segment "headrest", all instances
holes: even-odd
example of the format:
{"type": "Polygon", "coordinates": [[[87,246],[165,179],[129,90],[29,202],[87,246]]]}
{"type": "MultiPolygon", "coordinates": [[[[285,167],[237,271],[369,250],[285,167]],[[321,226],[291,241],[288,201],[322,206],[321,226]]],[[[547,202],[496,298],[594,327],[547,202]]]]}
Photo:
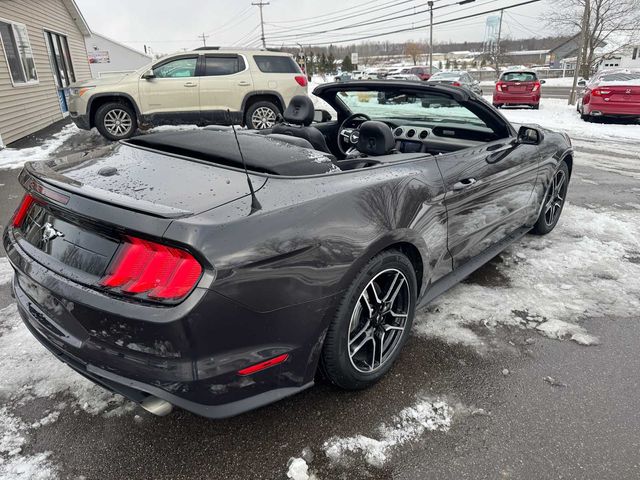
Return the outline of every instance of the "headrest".
{"type": "Polygon", "coordinates": [[[368,155],[377,156],[389,154],[395,147],[395,142],[393,134],[389,126],[382,122],[376,121],[367,121],[361,124],[359,131],[359,139],[356,147],[359,152],[368,155]]]}
{"type": "Polygon", "coordinates": [[[292,124],[308,126],[313,122],[314,116],[314,106],[312,101],[308,96],[302,95],[297,95],[292,98],[283,115],[285,121],[292,124]]]}

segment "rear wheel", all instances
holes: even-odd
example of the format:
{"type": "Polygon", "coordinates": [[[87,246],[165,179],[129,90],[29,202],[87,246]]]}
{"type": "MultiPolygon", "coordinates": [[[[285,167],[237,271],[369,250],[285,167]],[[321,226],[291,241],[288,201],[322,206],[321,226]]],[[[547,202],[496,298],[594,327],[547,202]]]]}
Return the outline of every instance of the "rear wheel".
{"type": "Polygon", "coordinates": [[[544,235],[552,231],[555,227],[559,219],[564,206],[569,179],[569,172],[567,164],[563,161],[555,172],[545,197],[543,206],[539,217],[531,232],[540,235],[544,235]]]}
{"type": "Polygon", "coordinates": [[[347,291],[327,332],[321,358],[321,368],[330,381],[341,388],[350,389],[362,389],[374,384],[391,368],[410,332],[415,310],[417,282],[414,269],[408,258],[401,252],[394,250],[388,250],[374,257],[359,273],[347,291]]]}
{"type": "Polygon", "coordinates": [[[492,105],[496,108],[500,109],[503,105],[504,104],[499,104],[495,103],[492,105]]]}
{"type": "Polygon", "coordinates": [[[249,106],[245,113],[245,123],[248,128],[261,130],[262,129],[272,128],[276,123],[276,121],[280,112],[278,108],[274,103],[267,101],[259,101],[249,106]]]}
{"type": "Polygon", "coordinates": [[[136,122],[137,122],[135,113],[132,107],[125,103],[117,102],[111,102],[100,106],[97,110],[94,119],[94,123],[99,132],[106,138],[114,141],[129,138],[135,133],[137,127],[136,122]]]}
{"type": "Polygon", "coordinates": [[[539,104],[536,104],[532,106],[533,109],[538,110],[539,108],[539,104]]]}

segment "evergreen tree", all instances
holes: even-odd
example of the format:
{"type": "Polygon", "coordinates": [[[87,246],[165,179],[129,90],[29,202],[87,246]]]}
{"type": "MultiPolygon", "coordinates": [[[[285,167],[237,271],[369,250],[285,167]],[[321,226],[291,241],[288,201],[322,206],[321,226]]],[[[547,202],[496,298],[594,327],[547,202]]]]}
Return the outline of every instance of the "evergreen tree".
{"type": "Polygon", "coordinates": [[[353,65],[351,61],[351,57],[348,53],[344,58],[342,64],[342,71],[345,72],[351,72],[353,69],[353,65]]]}

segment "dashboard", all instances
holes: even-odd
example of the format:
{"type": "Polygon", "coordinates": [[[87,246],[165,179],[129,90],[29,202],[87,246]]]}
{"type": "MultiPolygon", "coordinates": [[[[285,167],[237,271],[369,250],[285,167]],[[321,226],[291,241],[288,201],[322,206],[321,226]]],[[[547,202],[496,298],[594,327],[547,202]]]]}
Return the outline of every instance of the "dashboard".
{"type": "MultiPolygon", "coordinates": [[[[478,135],[475,139],[472,132],[469,131],[468,127],[463,129],[455,126],[442,126],[428,127],[412,125],[390,125],[400,153],[410,153],[427,152],[431,153],[448,152],[470,147],[484,144],[487,140],[478,135]]],[[[482,136],[486,135],[483,131],[482,136]]]]}

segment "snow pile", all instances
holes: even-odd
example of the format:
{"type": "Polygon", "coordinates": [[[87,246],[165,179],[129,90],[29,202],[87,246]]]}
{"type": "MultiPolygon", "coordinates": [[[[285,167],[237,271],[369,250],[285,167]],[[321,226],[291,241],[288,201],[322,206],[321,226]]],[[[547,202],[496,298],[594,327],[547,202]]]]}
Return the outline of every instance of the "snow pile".
{"type": "Polygon", "coordinates": [[[33,161],[46,160],[68,139],[79,131],[77,127],[73,124],[68,124],[61,131],[55,134],[44,142],[41,146],[28,148],[18,149],[5,148],[0,150],[0,169],[15,168],[19,168],[23,166],[26,161],[33,161]]]}
{"type": "MultiPolygon", "coordinates": [[[[583,121],[577,111],[575,106],[567,105],[567,101],[562,99],[545,98],[543,94],[539,110],[507,108],[500,109],[501,113],[511,122],[523,124],[537,124],[548,129],[565,132],[571,136],[589,139],[601,139],[611,141],[620,140],[625,141],[640,140],[640,125],[608,123],[592,123],[583,121]]],[[[491,96],[486,97],[491,103],[491,96]]]]}
{"type": "Polygon", "coordinates": [[[10,264],[6,257],[0,257],[0,286],[10,282],[13,277],[13,269],[10,264]]]}
{"type": "Polygon", "coordinates": [[[295,480],[317,480],[315,475],[309,472],[309,468],[306,461],[302,458],[291,458],[289,462],[289,467],[286,475],[288,479],[295,480]]]}
{"type": "Polygon", "coordinates": [[[453,410],[444,401],[423,399],[412,406],[404,409],[394,418],[390,425],[383,424],[378,428],[379,438],[375,439],[362,435],[344,438],[335,437],[325,442],[324,447],[327,457],[333,462],[345,464],[349,464],[354,456],[363,456],[367,463],[376,467],[382,467],[387,460],[388,456],[393,448],[418,438],[426,431],[447,431],[451,426],[453,410]]]}
{"type": "Polygon", "coordinates": [[[502,286],[487,286],[470,283],[459,284],[416,315],[415,328],[420,335],[438,338],[450,343],[464,344],[482,349],[486,344],[478,332],[489,331],[498,326],[508,326],[532,330],[551,338],[572,340],[583,345],[597,344],[598,340],[577,324],[586,318],[625,317],[635,316],[640,306],[640,264],[633,259],[640,256],[640,215],[635,212],[599,212],[567,204],[556,230],[546,237],[528,236],[505,251],[496,267],[505,280],[502,286]]]}

